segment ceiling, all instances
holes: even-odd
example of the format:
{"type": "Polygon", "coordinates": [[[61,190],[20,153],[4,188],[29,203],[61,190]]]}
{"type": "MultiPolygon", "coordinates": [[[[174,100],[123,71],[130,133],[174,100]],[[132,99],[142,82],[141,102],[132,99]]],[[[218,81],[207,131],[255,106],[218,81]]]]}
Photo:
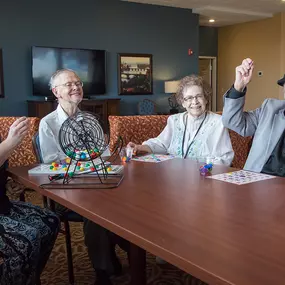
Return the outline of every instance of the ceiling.
{"type": "Polygon", "coordinates": [[[200,25],[214,26],[219,27],[239,23],[253,21],[272,17],[275,14],[279,12],[285,11],[285,3],[280,0],[121,0],[124,1],[165,6],[189,9],[193,9],[193,12],[200,15],[200,25]],[[209,23],[210,18],[215,19],[215,23],[209,23]]]}

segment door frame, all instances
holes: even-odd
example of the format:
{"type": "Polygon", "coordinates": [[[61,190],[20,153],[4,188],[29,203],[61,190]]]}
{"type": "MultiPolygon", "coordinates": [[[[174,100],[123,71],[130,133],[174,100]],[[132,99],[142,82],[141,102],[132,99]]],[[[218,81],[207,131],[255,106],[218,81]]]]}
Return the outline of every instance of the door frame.
{"type": "Polygon", "coordinates": [[[199,59],[211,59],[212,61],[212,88],[213,92],[212,101],[212,110],[210,111],[216,112],[217,110],[217,57],[209,56],[199,56],[199,59]]]}

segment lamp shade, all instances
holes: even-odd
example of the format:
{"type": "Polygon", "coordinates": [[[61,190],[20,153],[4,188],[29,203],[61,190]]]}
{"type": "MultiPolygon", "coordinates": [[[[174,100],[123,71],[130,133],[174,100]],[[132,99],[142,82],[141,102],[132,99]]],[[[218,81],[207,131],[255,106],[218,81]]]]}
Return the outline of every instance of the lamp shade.
{"type": "Polygon", "coordinates": [[[178,88],[179,82],[180,81],[166,81],[165,84],[165,93],[176,93],[178,88]]]}

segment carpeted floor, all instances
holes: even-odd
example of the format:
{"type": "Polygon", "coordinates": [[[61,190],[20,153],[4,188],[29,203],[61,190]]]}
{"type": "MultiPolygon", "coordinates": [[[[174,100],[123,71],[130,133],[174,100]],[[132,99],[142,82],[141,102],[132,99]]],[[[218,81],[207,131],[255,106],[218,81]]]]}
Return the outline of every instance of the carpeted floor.
{"type": "MultiPolygon", "coordinates": [[[[70,223],[72,239],[73,258],[75,281],[75,285],[93,285],[96,277],[90,263],[83,240],[82,223],[70,223]]],[[[147,275],[148,285],[202,285],[206,284],[192,277],[188,274],[169,264],[161,265],[157,265],[155,262],[155,257],[148,253],[147,256],[147,275]]],[[[65,285],[69,284],[68,280],[67,263],[65,247],[65,240],[63,235],[59,234],[54,248],[41,279],[43,285],[65,285]]],[[[130,279],[128,272],[128,264],[126,254],[118,248],[117,253],[123,265],[123,275],[112,279],[114,285],[127,285],[130,279]]],[[[38,205],[42,205],[42,199],[40,195],[33,191],[26,192],[26,201],[38,205]]]]}

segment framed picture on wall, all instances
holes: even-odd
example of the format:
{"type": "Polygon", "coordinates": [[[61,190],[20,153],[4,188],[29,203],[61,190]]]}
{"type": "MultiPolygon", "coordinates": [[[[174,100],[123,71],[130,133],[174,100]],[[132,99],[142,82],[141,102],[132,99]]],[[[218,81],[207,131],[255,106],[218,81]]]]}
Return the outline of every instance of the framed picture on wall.
{"type": "Polygon", "coordinates": [[[4,97],[4,83],[3,68],[3,62],[2,53],[2,49],[0,49],[0,97],[4,97]]]}
{"type": "Polygon", "coordinates": [[[118,89],[119,95],[140,95],[153,94],[153,76],[152,55],[148,54],[135,54],[119,53],[118,56],[118,89]]]}

